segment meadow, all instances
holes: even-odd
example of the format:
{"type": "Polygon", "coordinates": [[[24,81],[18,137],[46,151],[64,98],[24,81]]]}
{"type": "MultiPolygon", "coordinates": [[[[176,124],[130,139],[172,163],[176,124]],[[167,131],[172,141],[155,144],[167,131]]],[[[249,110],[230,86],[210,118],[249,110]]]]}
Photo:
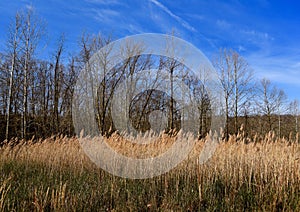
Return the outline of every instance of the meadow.
{"type": "MultiPolygon", "coordinates": [[[[230,137],[229,141],[221,141],[213,157],[203,164],[199,164],[198,157],[204,145],[205,139],[198,141],[187,159],[169,172],[157,177],[142,180],[121,178],[108,173],[94,165],[84,153],[77,138],[54,137],[43,140],[21,140],[13,139],[3,145],[0,150],[0,211],[300,211],[300,144],[292,140],[280,139],[275,137],[271,132],[264,137],[256,137],[250,140],[241,134],[230,137]]],[[[141,150],[135,145],[129,145],[119,135],[114,135],[107,141],[123,153],[133,155],[141,150]]],[[[165,137],[158,137],[157,149],[168,148],[173,139],[165,137]]],[[[154,144],[151,151],[156,150],[154,144]]]]}

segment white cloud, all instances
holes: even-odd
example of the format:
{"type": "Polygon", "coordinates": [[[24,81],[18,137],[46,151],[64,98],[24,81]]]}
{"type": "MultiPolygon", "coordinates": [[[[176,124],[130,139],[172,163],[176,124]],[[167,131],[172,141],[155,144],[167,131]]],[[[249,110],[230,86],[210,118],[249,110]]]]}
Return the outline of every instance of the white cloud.
{"type": "Polygon", "coordinates": [[[218,27],[219,26],[221,28],[225,29],[229,29],[231,26],[231,24],[224,20],[220,20],[218,19],[216,23],[218,27]]]}
{"type": "Polygon", "coordinates": [[[110,9],[93,9],[89,11],[86,12],[90,13],[89,16],[91,16],[96,20],[102,23],[109,24],[117,24],[116,20],[117,20],[120,15],[121,14],[117,11],[110,9]]]}
{"type": "Polygon", "coordinates": [[[263,78],[263,77],[267,78],[276,83],[284,83],[286,84],[300,86],[300,62],[295,62],[293,58],[290,57],[292,56],[286,55],[277,55],[275,56],[271,55],[267,55],[260,53],[256,52],[246,58],[250,64],[254,69],[258,78],[263,78]]]}
{"type": "MultiPolygon", "coordinates": [[[[292,66],[293,68],[298,68],[299,69],[299,72],[300,72],[300,62],[295,62],[293,65],[293,66],[292,66]]],[[[299,74],[300,75],[300,73],[299,74]]],[[[299,77],[300,77],[300,76],[299,77]]]]}
{"type": "Polygon", "coordinates": [[[205,20],[205,16],[204,15],[196,14],[187,13],[186,16],[191,17],[189,18],[195,19],[201,21],[205,20]]]}
{"type": "Polygon", "coordinates": [[[140,34],[141,33],[145,33],[145,30],[136,24],[129,24],[127,29],[129,29],[127,30],[133,34],[139,33],[140,34]]]}
{"type": "Polygon", "coordinates": [[[255,30],[251,29],[253,30],[250,30],[246,29],[248,30],[243,29],[245,30],[240,30],[240,33],[243,34],[248,37],[248,38],[254,40],[252,39],[267,40],[274,40],[274,39],[270,34],[266,32],[262,32],[255,30]]]}
{"type": "Polygon", "coordinates": [[[102,4],[106,5],[111,4],[121,4],[121,2],[117,0],[85,0],[86,2],[98,4],[102,4]]]}
{"type": "Polygon", "coordinates": [[[241,52],[248,50],[242,45],[239,45],[238,47],[238,51],[241,52]]]}
{"type": "Polygon", "coordinates": [[[27,10],[32,11],[36,10],[35,9],[33,5],[29,4],[28,4],[25,6],[27,10]]]}
{"type": "Polygon", "coordinates": [[[182,25],[182,26],[190,31],[194,32],[198,31],[195,28],[185,21],[180,17],[176,15],[172,12],[165,6],[163,4],[156,0],[150,0],[150,2],[151,2],[160,8],[170,16],[173,18],[182,25]]]}

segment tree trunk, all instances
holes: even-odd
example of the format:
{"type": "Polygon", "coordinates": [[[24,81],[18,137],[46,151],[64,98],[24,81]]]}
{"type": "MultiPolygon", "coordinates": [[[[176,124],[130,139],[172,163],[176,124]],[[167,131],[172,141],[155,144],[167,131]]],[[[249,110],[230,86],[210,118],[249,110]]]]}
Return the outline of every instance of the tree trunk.
{"type": "Polygon", "coordinates": [[[13,51],[11,63],[10,75],[9,82],[9,88],[7,102],[7,108],[6,113],[7,111],[6,122],[6,126],[5,137],[7,141],[9,138],[9,131],[10,119],[12,100],[12,92],[13,86],[14,72],[16,64],[17,52],[17,48],[19,40],[18,33],[19,35],[20,23],[20,17],[18,13],[17,12],[15,19],[15,23],[13,35],[13,40],[9,41],[12,45],[13,51]]]}
{"type": "Polygon", "coordinates": [[[13,80],[13,76],[15,64],[15,50],[13,56],[12,60],[12,64],[10,72],[9,89],[8,97],[7,102],[7,108],[6,113],[7,111],[6,122],[6,130],[5,137],[7,141],[9,138],[9,126],[10,118],[11,106],[12,92],[13,80]]]}
{"type": "Polygon", "coordinates": [[[53,123],[55,131],[55,135],[59,133],[60,124],[59,115],[59,97],[60,91],[59,87],[60,73],[60,59],[63,48],[63,43],[61,43],[58,48],[55,58],[56,59],[54,71],[54,106],[53,111],[54,115],[53,119],[53,123]]]}

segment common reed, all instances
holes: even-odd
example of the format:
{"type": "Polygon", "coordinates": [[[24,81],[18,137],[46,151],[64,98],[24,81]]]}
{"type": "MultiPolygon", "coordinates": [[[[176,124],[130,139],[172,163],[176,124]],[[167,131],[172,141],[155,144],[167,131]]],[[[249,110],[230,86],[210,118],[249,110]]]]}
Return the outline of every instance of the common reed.
{"type": "MultiPolygon", "coordinates": [[[[228,141],[221,141],[212,157],[204,164],[199,164],[199,154],[204,147],[205,139],[196,142],[195,146],[188,156],[186,160],[167,173],[160,176],[141,180],[127,179],[114,176],[97,167],[85,154],[79,143],[78,139],[61,137],[37,141],[10,140],[0,150],[0,166],[1,172],[0,181],[0,211],[7,211],[146,211],[241,211],[300,211],[300,146],[297,142],[276,138],[271,132],[263,138],[248,139],[242,133],[235,136],[231,136],[228,141]]],[[[150,145],[133,144],[116,134],[106,141],[113,148],[121,153],[130,157],[153,156],[160,154],[172,145],[175,139],[162,134],[150,145]]]]}

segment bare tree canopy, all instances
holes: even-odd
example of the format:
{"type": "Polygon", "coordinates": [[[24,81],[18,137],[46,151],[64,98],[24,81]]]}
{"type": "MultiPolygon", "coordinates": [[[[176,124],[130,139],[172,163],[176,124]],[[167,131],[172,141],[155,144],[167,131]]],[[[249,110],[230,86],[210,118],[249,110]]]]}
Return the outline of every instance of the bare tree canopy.
{"type": "MultiPolygon", "coordinates": [[[[64,36],[52,39],[57,40],[55,49],[51,51],[52,58],[48,59],[40,59],[37,55],[43,48],[40,43],[45,42],[45,24],[30,8],[16,14],[9,27],[5,52],[0,52],[0,123],[0,140],[9,139],[13,137],[28,138],[35,136],[36,138],[62,134],[70,136],[74,135],[74,129],[72,121],[72,104],[74,88],[79,72],[83,69],[92,69],[90,61],[98,51],[112,42],[112,36],[108,35],[83,33],[77,45],[79,51],[71,54],[66,50],[65,42],[68,38],[64,36]]],[[[214,100],[210,99],[205,84],[210,82],[205,75],[198,79],[190,73],[188,68],[183,65],[183,61],[178,61],[172,58],[143,53],[145,47],[138,43],[129,43],[118,51],[127,59],[117,64],[110,70],[107,70],[111,62],[109,59],[110,49],[95,58],[99,61],[99,68],[103,69],[104,76],[102,81],[98,82],[96,77],[90,77],[97,84],[93,99],[93,107],[98,128],[102,135],[109,136],[120,128],[114,123],[113,119],[118,117],[112,109],[113,96],[120,88],[120,84],[134,83],[133,76],[140,73],[145,81],[153,83],[151,89],[138,91],[138,93],[130,92],[124,96],[126,105],[118,105],[119,109],[129,108],[125,113],[136,130],[143,132],[149,130],[152,125],[158,130],[169,132],[178,131],[181,127],[181,121],[186,118],[174,97],[177,95],[176,80],[180,78],[180,82],[189,89],[196,100],[199,117],[196,116],[199,138],[205,137],[209,131],[211,126],[212,104],[214,100]],[[164,79],[170,82],[169,92],[161,92],[158,88],[165,83],[164,79]],[[157,72],[150,71],[157,68],[157,72]]],[[[248,135],[263,134],[272,130],[278,132],[279,136],[287,136],[291,131],[296,135],[299,131],[298,121],[299,113],[299,104],[297,100],[287,104],[285,93],[272,84],[270,80],[263,79],[259,82],[254,79],[253,70],[247,62],[238,52],[231,49],[221,49],[213,62],[214,66],[218,72],[219,79],[224,93],[223,100],[219,110],[226,114],[225,137],[229,138],[230,134],[237,134],[242,128],[248,135]],[[287,112],[290,117],[286,117],[287,112]]],[[[165,50],[171,54],[177,54],[171,39],[165,50]]]]}
{"type": "Polygon", "coordinates": [[[234,129],[233,133],[237,133],[240,123],[238,118],[252,100],[253,96],[254,87],[253,78],[253,72],[244,58],[237,53],[237,52],[233,50],[221,49],[217,58],[214,62],[214,65],[217,70],[219,74],[220,80],[224,94],[224,107],[226,118],[226,127],[225,132],[227,139],[229,132],[229,117],[232,116],[234,117],[234,129]]]}

